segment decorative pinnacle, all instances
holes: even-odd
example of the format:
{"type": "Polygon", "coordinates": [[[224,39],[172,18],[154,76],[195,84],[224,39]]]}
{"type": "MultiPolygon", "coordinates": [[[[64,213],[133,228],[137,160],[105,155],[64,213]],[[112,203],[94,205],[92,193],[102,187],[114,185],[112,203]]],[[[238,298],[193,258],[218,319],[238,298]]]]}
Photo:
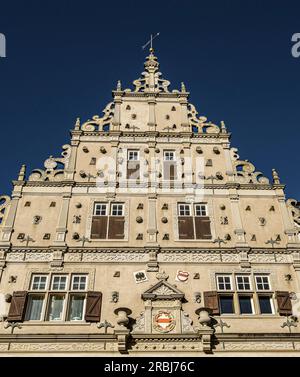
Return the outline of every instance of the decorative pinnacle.
{"type": "Polygon", "coordinates": [[[75,125],[74,129],[76,130],[80,130],[80,119],[78,116],[75,123],[75,125]]]}
{"type": "Polygon", "coordinates": [[[18,181],[24,181],[26,172],[26,166],[27,165],[23,164],[20,169],[18,177],[18,181]]]}
{"type": "Polygon", "coordinates": [[[221,133],[226,133],[227,131],[226,126],[224,121],[222,121],[220,122],[221,126],[221,133]]]}
{"type": "Polygon", "coordinates": [[[117,82],[117,91],[121,91],[122,90],[121,86],[121,82],[119,79],[117,82]]]}
{"type": "Polygon", "coordinates": [[[184,82],[181,82],[181,92],[186,92],[186,88],[184,82]]]}
{"type": "Polygon", "coordinates": [[[274,184],[280,184],[280,179],[278,174],[276,170],[274,169],[272,169],[272,173],[273,181],[274,184]]]}

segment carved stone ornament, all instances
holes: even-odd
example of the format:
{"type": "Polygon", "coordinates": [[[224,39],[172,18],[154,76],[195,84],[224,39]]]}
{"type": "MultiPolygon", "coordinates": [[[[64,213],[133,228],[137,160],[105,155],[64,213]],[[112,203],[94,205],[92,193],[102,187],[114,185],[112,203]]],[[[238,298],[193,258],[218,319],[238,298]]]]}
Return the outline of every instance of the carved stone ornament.
{"type": "MultiPolygon", "coordinates": [[[[194,126],[198,127],[199,131],[199,132],[206,133],[220,133],[220,127],[215,124],[209,121],[208,123],[206,116],[202,116],[198,117],[198,113],[194,105],[190,104],[188,106],[188,116],[189,122],[191,127],[194,126]]],[[[198,153],[202,153],[200,147],[197,147],[196,150],[198,153]]]]}
{"type": "Polygon", "coordinates": [[[234,163],[236,181],[239,183],[265,184],[269,184],[269,179],[263,176],[264,175],[260,172],[255,172],[255,166],[247,160],[238,160],[239,156],[237,153],[237,148],[231,148],[231,154],[233,158],[233,165],[234,163]]]}
{"type": "Polygon", "coordinates": [[[71,146],[67,144],[62,147],[63,151],[62,154],[63,158],[55,158],[51,156],[47,159],[44,163],[45,170],[37,169],[33,170],[31,174],[28,179],[30,181],[59,181],[63,180],[64,176],[64,172],[65,168],[67,168],[71,152],[71,146]],[[58,163],[64,165],[64,169],[57,169],[58,163]]]}
{"type": "Polygon", "coordinates": [[[10,201],[10,197],[8,196],[0,196],[0,227],[1,227],[5,213],[9,205],[10,201]]]}
{"type": "Polygon", "coordinates": [[[103,131],[103,127],[108,125],[109,127],[112,123],[114,112],[114,103],[112,102],[107,105],[103,111],[104,114],[102,118],[97,115],[93,116],[91,121],[90,119],[86,122],[82,124],[81,129],[84,131],[103,131]]]}
{"type": "Polygon", "coordinates": [[[294,199],[288,199],[286,203],[288,208],[292,215],[292,217],[295,223],[299,225],[300,225],[300,205],[298,201],[294,199]]]}

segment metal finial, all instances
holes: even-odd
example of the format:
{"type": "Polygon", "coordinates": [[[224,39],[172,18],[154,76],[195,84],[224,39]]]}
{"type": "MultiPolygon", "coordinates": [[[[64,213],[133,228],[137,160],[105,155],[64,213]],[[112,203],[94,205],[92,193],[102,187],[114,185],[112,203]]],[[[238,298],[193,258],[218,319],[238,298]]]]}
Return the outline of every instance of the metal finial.
{"type": "Polygon", "coordinates": [[[160,32],[157,33],[157,34],[153,36],[151,33],[150,39],[146,44],[142,46],[143,51],[150,43],[150,50],[149,48],[150,54],[153,54],[154,51],[153,46],[153,40],[160,35],[160,32]]]}

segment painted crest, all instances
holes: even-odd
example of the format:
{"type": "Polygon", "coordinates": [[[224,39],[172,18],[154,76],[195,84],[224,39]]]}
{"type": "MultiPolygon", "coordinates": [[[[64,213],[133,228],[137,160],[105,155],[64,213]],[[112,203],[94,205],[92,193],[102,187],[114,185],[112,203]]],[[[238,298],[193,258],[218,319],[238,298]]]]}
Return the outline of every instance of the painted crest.
{"type": "Polygon", "coordinates": [[[141,283],[147,281],[148,281],[148,280],[145,270],[141,270],[143,271],[139,271],[132,273],[134,274],[134,278],[136,283],[141,283]]]}
{"type": "Polygon", "coordinates": [[[180,270],[178,270],[176,275],[176,279],[175,279],[176,281],[185,282],[188,280],[189,276],[189,272],[180,270]]]}
{"type": "Polygon", "coordinates": [[[174,329],[176,322],[174,317],[172,313],[168,311],[160,310],[154,317],[154,329],[160,332],[165,333],[169,332],[174,329]]]}

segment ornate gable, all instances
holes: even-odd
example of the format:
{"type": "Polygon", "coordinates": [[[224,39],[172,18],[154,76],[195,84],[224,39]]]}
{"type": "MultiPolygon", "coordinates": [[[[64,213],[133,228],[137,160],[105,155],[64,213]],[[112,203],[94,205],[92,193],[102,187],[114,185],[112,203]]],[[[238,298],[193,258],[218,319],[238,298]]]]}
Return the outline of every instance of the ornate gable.
{"type": "Polygon", "coordinates": [[[142,294],[142,298],[145,300],[172,300],[177,299],[182,300],[184,297],[184,293],[180,291],[177,287],[172,285],[166,281],[165,280],[161,280],[142,294]]]}

